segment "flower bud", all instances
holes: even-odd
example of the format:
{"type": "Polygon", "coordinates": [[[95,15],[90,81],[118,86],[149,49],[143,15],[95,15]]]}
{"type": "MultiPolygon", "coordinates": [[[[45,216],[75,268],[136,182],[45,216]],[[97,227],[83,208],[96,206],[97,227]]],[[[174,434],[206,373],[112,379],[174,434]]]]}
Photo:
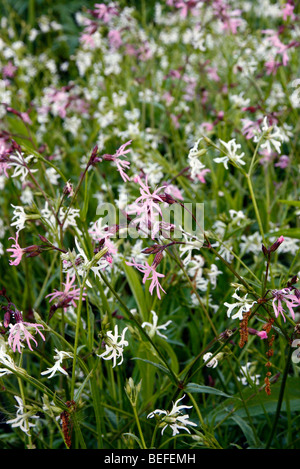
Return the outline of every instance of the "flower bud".
{"type": "Polygon", "coordinates": [[[269,252],[273,252],[277,250],[280,245],[281,245],[284,240],[283,236],[280,236],[273,244],[269,249],[269,252]]]}

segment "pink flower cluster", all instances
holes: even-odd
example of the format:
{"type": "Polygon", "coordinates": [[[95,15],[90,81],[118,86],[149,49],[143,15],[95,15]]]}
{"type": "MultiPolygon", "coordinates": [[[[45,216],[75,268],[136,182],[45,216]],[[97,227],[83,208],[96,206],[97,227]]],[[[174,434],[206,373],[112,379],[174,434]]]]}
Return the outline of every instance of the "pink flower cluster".
{"type": "Polygon", "coordinates": [[[280,290],[272,290],[273,299],[272,304],[275,315],[277,318],[280,313],[285,322],[286,320],[285,315],[286,311],[283,306],[284,303],[287,308],[293,319],[295,319],[295,314],[294,309],[300,306],[300,299],[287,288],[280,290]]]}

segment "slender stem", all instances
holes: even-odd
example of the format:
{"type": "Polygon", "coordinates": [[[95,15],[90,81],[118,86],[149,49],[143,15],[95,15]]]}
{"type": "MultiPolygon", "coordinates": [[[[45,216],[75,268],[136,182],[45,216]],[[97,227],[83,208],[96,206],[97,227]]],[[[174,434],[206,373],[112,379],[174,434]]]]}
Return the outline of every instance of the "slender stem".
{"type": "Polygon", "coordinates": [[[260,233],[262,237],[264,244],[265,242],[265,240],[263,227],[257,204],[253,189],[252,183],[251,180],[250,175],[247,175],[246,180],[247,178],[248,187],[250,192],[251,198],[256,216],[257,221],[259,226],[260,233]]]}
{"type": "Polygon", "coordinates": [[[283,376],[280,389],[277,405],[276,413],[274,419],[271,432],[269,436],[269,438],[266,445],[266,449],[269,449],[271,445],[277,426],[279,420],[281,408],[283,400],[286,384],[289,370],[290,362],[293,350],[291,346],[290,345],[283,376]]]}
{"type": "Polygon", "coordinates": [[[140,437],[142,443],[143,449],[147,449],[147,447],[144,438],[140,423],[136,408],[136,407],[134,404],[132,407],[138,429],[140,437]]]}
{"type": "Polygon", "coordinates": [[[90,164],[87,164],[81,176],[77,186],[75,190],[69,206],[66,211],[64,218],[61,223],[61,228],[63,227],[65,223],[71,207],[76,199],[78,193],[84,179],[90,166],[90,164]]]}
{"type": "Polygon", "coordinates": [[[158,428],[158,427],[157,423],[154,429],[151,441],[151,448],[154,448],[154,444],[158,428]]]}
{"type": "MultiPolygon", "coordinates": [[[[25,394],[22,380],[21,381],[20,377],[17,378],[21,396],[23,403],[24,409],[26,405],[25,397],[25,394]]],[[[32,445],[32,439],[30,433],[28,433],[29,449],[32,445]]],[[[23,352],[21,352],[19,360],[19,366],[21,367],[23,352]]],[[[26,419],[27,428],[29,429],[28,419],[26,419]]]]}
{"type": "Polygon", "coordinates": [[[74,347],[73,358],[72,372],[71,391],[71,399],[74,399],[75,381],[75,375],[77,356],[77,352],[79,340],[79,335],[81,323],[81,314],[83,297],[84,287],[85,282],[84,281],[80,288],[80,293],[77,311],[77,317],[75,335],[74,347]]]}

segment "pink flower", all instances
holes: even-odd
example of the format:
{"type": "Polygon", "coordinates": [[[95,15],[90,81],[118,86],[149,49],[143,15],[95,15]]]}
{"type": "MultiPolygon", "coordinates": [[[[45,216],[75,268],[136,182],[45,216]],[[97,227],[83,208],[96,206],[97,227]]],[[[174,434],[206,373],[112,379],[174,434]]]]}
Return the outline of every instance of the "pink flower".
{"type": "Polygon", "coordinates": [[[173,124],[176,129],[178,129],[180,126],[179,120],[180,116],[178,115],[174,115],[176,114],[171,113],[170,116],[173,124]]]}
{"type": "Polygon", "coordinates": [[[13,78],[15,73],[17,69],[17,67],[13,65],[13,64],[10,60],[3,68],[2,74],[3,72],[3,77],[13,78]]]}
{"type": "Polygon", "coordinates": [[[286,21],[288,16],[290,16],[293,21],[296,18],[293,12],[295,6],[289,3],[285,3],[287,4],[283,5],[282,16],[284,21],[286,21]]]}
{"type": "Polygon", "coordinates": [[[35,342],[35,346],[39,345],[35,339],[28,329],[33,329],[34,333],[38,333],[45,342],[45,338],[39,329],[44,327],[43,325],[34,323],[25,322],[23,321],[22,312],[18,311],[14,313],[16,324],[12,326],[11,325],[8,341],[9,346],[12,348],[13,352],[15,352],[17,347],[18,352],[21,353],[21,347],[23,347],[23,342],[26,341],[29,348],[32,352],[31,341],[35,342]]]}
{"type": "Polygon", "coordinates": [[[15,244],[12,244],[12,247],[6,250],[9,252],[12,252],[11,257],[16,259],[14,261],[10,260],[10,265],[12,265],[16,266],[20,264],[22,257],[25,252],[26,251],[22,248],[20,246],[18,243],[19,234],[17,231],[16,236],[16,238],[11,237],[8,239],[11,239],[15,241],[15,244]]]}
{"type": "Polygon", "coordinates": [[[109,43],[111,47],[116,49],[120,48],[123,43],[121,36],[120,31],[116,30],[110,30],[108,34],[108,37],[109,43]]]}
{"type": "Polygon", "coordinates": [[[165,186],[160,187],[156,189],[151,194],[148,182],[148,178],[146,175],[145,184],[142,180],[138,175],[137,181],[140,186],[140,192],[141,196],[136,199],[134,203],[130,205],[129,210],[127,210],[128,214],[137,214],[138,216],[134,221],[135,225],[139,223],[142,229],[146,231],[154,227],[155,227],[152,232],[152,240],[156,234],[159,230],[159,224],[157,223],[157,219],[160,215],[162,218],[162,212],[160,207],[159,202],[163,203],[165,201],[159,195],[159,191],[163,190],[165,186]]]}
{"type": "Polygon", "coordinates": [[[267,339],[268,337],[266,331],[259,331],[261,332],[257,332],[256,335],[262,339],[263,341],[263,339],[267,339]]]}
{"type": "Polygon", "coordinates": [[[277,70],[281,64],[282,63],[278,62],[274,59],[270,59],[269,61],[265,62],[265,64],[264,65],[267,71],[267,75],[275,75],[277,71],[277,70]]]}
{"type": "Polygon", "coordinates": [[[204,131],[209,132],[213,130],[214,126],[212,123],[207,122],[203,122],[201,125],[201,127],[204,131]]]}
{"type": "Polygon", "coordinates": [[[275,315],[277,317],[281,314],[285,322],[286,320],[285,315],[282,313],[286,312],[283,308],[282,303],[285,303],[293,319],[295,319],[295,317],[294,308],[298,307],[300,304],[300,302],[296,295],[292,294],[291,294],[289,289],[284,289],[280,290],[274,290],[272,291],[273,299],[272,303],[275,315]]]}
{"type": "Polygon", "coordinates": [[[93,15],[99,19],[101,19],[104,23],[108,23],[111,19],[114,16],[118,15],[118,10],[112,3],[111,7],[110,5],[106,5],[103,3],[99,4],[99,3],[94,4],[95,8],[92,12],[93,15]]]}
{"type": "Polygon", "coordinates": [[[130,166],[130,162],[123,160],[120,159],[121,156],[124,156],[132,150],[128,149],[124,150],[127,146],[131,144],[132,140],[129,140],[129,141],[119,147],[119,148],[114,155],[107,154],[103,155],[103,159],[115,162],[117,169],[119,172],[124,182],[129,181],[130,179],[128,175],[126,174],[125,170],[128,170],[130,166]]]}
{"type": "Polygon", "coordinates": [[[290,44],[286,45],[281,42],[276,31],[271,30],[267,29],[269,30],[262,30],[262,33],[266,34],[268,37],[269,42],[275,47],[277,54],[281,55],[282,57],[282,62],[285,67],[289,61],[289,58],[286,50],[290,48],[290,44]]]}
{"type": "Polygon", "coordinates": [[[149,291],[152,295],[154,288],[156,288],[157,295],[159,299],[161,299],[160,292],[161,289],[164,293],[166,293],[162,287],[159,282],[159,278],[165,277],[164,275],[157,272],[156,271],[156,264],[149,265],[146,261],[145,265],[136,263],[133,258],[133,263],[127,262],[125,263],[130,266],[134,266],[136,268],[141,272],[144,274],[143,280],[143,284],[145,284],[146,280],[151,280],[151,285],[150,283],[149,291]]]}
{"type": "Polygon", "coordinates": [[[242,130],[242,134],[245,135],[246,139],[250,139],[254,137],[257,130],[259,130],[259,120],[258,122],[250,120],[251,119],[241,119],[243,126],[242,130]]]}
{"type": "Polygon", "coordinates": [[[80,42],[85,45],[91,47],[89,48],[93,49],[97,46],[96,45],[93,35],[86,33],[82,33],[80,37],[80,42]]]}
{"type": "Polygon", "coordinates": [[[179,200],[184,200],[181,192],[179,188],[178,189],[175,185],[169,184],[168,184],[165,189],[165,193],[170,195],[179,200]]]}
{"type": "Polygon", "coordinates": [[[207,69],[207,74],[210,79],[216,82],[219,82],[220,80],[220,78],[217,72],[217,68],[215,67],[210,67],[208,68],[207,69]]]}
{"type": "Polygon", "coordinates": [[[279,159],[279,160],[275,165],[275,167],[281,167],[279,168],[284,169],[289,166],[290,161],[288,156],[286,155],[282,155],[279,159]]]}
{"type": "Polygon", "coordinates": [[[204,169],[202,170],[196,175],[200,182],[204,184],[206,183],[205,176],[205,174],[210,172],[210,169],[204,169]]]}
{"type": "MultiPolygon", "coordinates": [[[[70,281],[70,275],[68,271],[67,276],[66,283],[62,283],[66,288],[62,291],[58,291],[56,290],[52,293],[46,296],[46,298],[50,297],[49,303],[50,301],[51,303],[54,299],[58,299],[58,303],[56,304],[55,309],[63,307],[65,311],[69,305],[76,307],[75,300],[79,300],[80,294],[80,288],[76,288],[73,286],[76,276],[74,274],[70,281]]],[[[83,292],[83,301],[85,298],[86,294],[83,292]]]]}
{"type": "Polygon", "coordinates": [[[255,329],[251,328],[248,328],[248,332],[252,335],[257,335],[261,339],[263,340],[268,338],[268,336],[266,332],[267,331],[259,331],[255,329]]]}
{"type": "MultiPolygon", "coordinates": [[[[189,10],[190,10],[193,15],[193,10],[194,10],[198,2],[198,0],[177,0],[175,4],[175,7],[179,9],[180,9],[180,15],[182,18],[186,18],[188,14],[189,10]]],[[[173,6],[173,2],[168,2],[167,4],[171,6],[173,6]]]]}

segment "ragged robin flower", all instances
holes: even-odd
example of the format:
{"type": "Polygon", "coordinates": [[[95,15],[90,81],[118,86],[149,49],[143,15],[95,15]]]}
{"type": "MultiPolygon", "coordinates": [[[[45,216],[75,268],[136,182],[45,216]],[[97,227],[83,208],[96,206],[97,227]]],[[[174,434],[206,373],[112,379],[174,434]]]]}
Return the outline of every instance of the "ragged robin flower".
{"type": "Polygon", "coordinates": [[[119,336],[118,329],[118,325],[115,325],[114,332],[110,331],[106,333],[104,341],[105,341],[105,346],[106,350],[101,354],[96,356],[105,359],[103,360],[108,360],[113,359],[113,369],[117,365],[121,365],[123,361],[123,350],[125,346],[128,346],[128,342],[125,338],[125,335],[128,328],[126,326],[122,332],[119,336]],[[118,358],[119,362],[117,363],[118,358]]]}
{"type": "Polygon", "coordinates": [[[24,347],[24,342],[26,342],[30,350],[32,351],[31,340],[37,346],[38,344],[31,332],[39,334],[43,341],[46,341],[44,336],[39,329],[44,327],[43,325],[35,323],[24,322],[22,312],[17,310],[13,312],[15,323],[15,325],[9,324],[10,330],[8,340],[8,344],[12,349],[14,353],[17,349],[20,354],[21,352],[21,348],[24,347]]]}
{"type": "Polygon", "coordinates": [[[168,426],[172,429],[172,437],[179,433],[179,430],[184,430],[190,433],[188,426],[197,426],[197,424],[189,420],[189,414],[182,414],[182,409],[188,409],[193,407],[192,406],[180,405],[177,404],[183,399],[184,399],[185,395],[176,401],[173,405],[171,411],[169,411],[158,409],[155,410],[149,414],[148,414],[147,418],[151,418],[155,417],[159,421],[159,425],[162,429],[161,434],[163,434],[165,430],[168,426]]]}

